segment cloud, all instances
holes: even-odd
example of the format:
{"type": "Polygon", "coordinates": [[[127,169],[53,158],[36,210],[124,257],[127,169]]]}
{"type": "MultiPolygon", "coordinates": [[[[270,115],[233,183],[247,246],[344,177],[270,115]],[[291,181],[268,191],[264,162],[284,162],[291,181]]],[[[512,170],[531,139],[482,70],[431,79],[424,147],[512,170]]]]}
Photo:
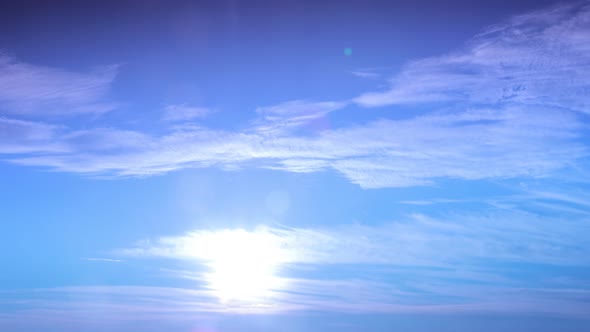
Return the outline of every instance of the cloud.
{"type": "Polygon", "coordinates": [[[356,71],[352,71],[351,74],[355,76],[360,78],[371,79],[375,79],[380,77],[381,75],[373,71],[369,70],[358,70],[356,71]]]}
{"type": "Polygon", "coordinates": [[[434,286],[424,286],[416,283],[412,291],[401,291],[392,286],[378,282],[365,282],[358,280],[323,280],[291,279],[292,285],[299,291],[286,294],[278,293],[264,305],[220,303],[204,290],[171,287],[119,286],[84,286],[37,289],[28,291],[2,292],[3,298],[0,303],[18,303],[13,310],[0,315],[0,328],[9,324],[21,326],[41,321],[44,327],[67,324],[68,327],[91,324],[112,330],[126,330],[118,325],[128,322],[156,324],[161,321],[173,325],[194,321],[219,321],[226,315],[252,315],[271,314],[275,315],[302,312],[323,312],[389,314],[411,313],[430,314],[501,313],[549,314],[564,317],[584,318],[589,306],[584,301],[589,292],[579,289],[537,288],[514,288],[502,290],[494,287],[478,285],[470,285],[454,288],[451,284],[441,283],[434,286]],[[421,303],[419,298],[424,292],[447,299],[449,303],[442,301],[435,303],[421,303]]]}
{"type": "Polygon", "coordinates": [[[109,66],[96,69],[88,73],[81,73],[49,67],[40,66],[19,62],[8,56],[0,54],[0,114],[48,116],[57,115],[69,115],[87,113],[103,113],[113,110],[116,105],[105,98],[117,72],[117,66],[109,66]]]}
{"type": "Polygon", "coordinates": [[[332,169],[340,172],[354,183],[366,188],[395,187],[427,184],[440,178],[474,179],[505,178],[522,176],[541,177],[573,163],[587,154],[586,148],[580,140],[583,125],[576,115],[551,109],[538,108],[531,110],[516,109],[494,110],[475,110],[459,113],[441,113],[404,120],[381,120],[362,126],[324,131],[314,136],[270,135],[253,132],[233,132],[197,127],[180,129],[160,138],[150,137],[139,133],[111,130],[99,141],[79,141],[77,152],[67,154],[36,156],[13,159],[16,164],[46,166],[63,171],[93,173],[109,173],[120,176],[141,176],[160,173],[188,167],[226,167],[247,165],[298,172],[313,172],[332,169]],[[124,152],[105,149],[96,150],[111,141],[129,143],[124,152]],[[128,137],[129,139],[115,139],[111,137],[128,137]]]}
{"type": "Polygon", "coordinates": [[[309,102],[302,100],[294,100],[272,106],[256,108],[256,112],[262,117],[258,121],[258,126],[255,127],[255,131],[259,133],[270,134],[282,134],[287,133],[296,128],[309,123],[313,121],[324,117],[331,112],[344,108],[348,104],[345,102],[337,102],[333,101],[321,102],[309,102]]]}
{"type": "Polygon", "coordinates": [[[142,133],[134,131],[120,130],[112,128],[93,128],[95,129],[73,131],[61,136],[60,140],[66,144],[74,151],[83,151],[87,153],[96,152],[102,152],[115,153],[129,151],[136,149],[149,147],[153,142],[151,137],[142,133]]]}
{"type": "Polygon", "coordinates": [[[117,263],[122,262],[124,261],[119,259],[103,258],[82,258],[82,260],[91,261],[109,262],[113,262],[117,263]]]}
{"type": "Polygon", "coordinates": [[[25,121],[10,118],[0,117],[0,153],[11,154],[17,154],[43,152],[63,152],[68,150],[64,144],[52,142],[61,128],[57,126],[44,123],[25,121]]]}
{"type": "Polygon", "coordinates": [[[443,102],[481,104],[493,105],[497,104],[540,105],[557,107],[589,113],[590,100],[588,92],[590,88],[590,25],[588,21],[590,14],[589,2],[581,2],[574,5],[563,5],[515,17],[506,23],[490,27],[470,41],[464,49],[441,56],[412,61],[403,68],[401,72],[391,79],[391,87],[384,91],[366,93],[356,98],[355,102],[366,107],[443,102]]]}
{"type": "MultiPolygon", "coordinates": [[[[503,313],[555,315],[564,317],[585,318],[588,311],[588,282],[580,272],[590,265],[590,248],[586,235],[590,230],[587,216],[556,210],[557,214],[529,213],[526,204],[519,209],[488,209],[483,213],[447,213],[437,217],[424,214],[411,214],[403,218],[380,224],[346,224],[303,228],[263,226],[247,229],[198,229],[182,234],[142,240],[127,248],[114,250],[110,258],[85,258],[94,261],[144,260],[142,264],[128,265],[148,267],[150,275],[156,277],[159,286],[107,286],[93,285],[9,291],[0,291],[0,305],[9,304],[11,309],[0,316],[0,327],[21,326],[33,316],[47,324],[63,323],[112,324],[162,321],[179,323],[196,319],[214,319],[236,315],[287,314],[301,312],[320,312],[388,314],[412,313],[429,314],[503,313]],[[225,300],[211,282],[210,275],[223,261],[234,264],[229,271],[239,281],[258,269],[260,262],[272,258],[276,281],[259,296],[225,300]]],[[[557,199],[561,205],[586,203],[586,196],[580,200],[532,190],[533,195],[557,199]]],[[[529,202],[529,196],[517,198],[529,202]]]]}
{"type": "MultiPolygon", "coordinates": [[[[507,23],[489,28],[471,41],[466,49],[442,56],[412,61],[397,75],[388,91],[368,93],[355,99],[357,105],[368,106],[437,103],[397,119],[374,119],[348,126],[330,126],[326,115],[338,119],[338,111],[353,104],[346,101],[315,102],[296,100],[256,109],[257,116],[248,127],[235,131],[216,129],[195,125],[174,127],[161,136],[113,128],[74,131],[55,138],[50,142],[70,147],[67,152],[20,156],[9,160],[16,164],[47,167],[59,171],[118,176],[147,176],[187,168],[214,167],[232,170],[251,167],[297,172],[335,171],[362,188],[402,187],[433,184],[442,179],[482,180],[525,177],[541,179],[566,168],[577,167],[578,162],[588,156],[586,117],[590,61],[587,45],[589,8],[567,5],[516,17],[507,23]]],[[[191,116],[201,112],[190,109],[191,116]]]]}
{"type": "MultiPolygon", "coordinates": [[[[167,260],[181,260],[184,264],[173,264],[190,270],[167,270],[158,276],[159,286],[107,286],[93,285],[9,291],[0,291],[0,306],[11,303],[11,310],[0,316],[0,325],[15,322],[22,325],[26,317],[37,317],[45,322],[80,322],[97,324],[152,321],[182,322],[193,319],[215,319],[226,314],[282,314],[298,312],[462,314],[469,313],[534,313],[583,318],[588,310],[588,281],[567,266],[585,268],[590,264],[590,248],[584,236],[589,232],[588,223],[566,217],[556,219],[518,211],[497,211],[483,216],[456,214],[438,218],[417,214],[408,216],[405,220],[376,225],[342,225],[333,227],[295,228],[261,226],[251,230],[239,229],[200,229],[178,236],[171,236],[142,241],[133,247],[116,251],[119,257],[157,261],[160,268],[167,260]],[[281,246],[273,255],[280,255],[276,276],[280,281],[257,299],[223,300],[209,283],[208,272],[216,265],[209,263],[232,253],[221,249],[225,246],[240,250],[236,243],[247,245],[269,241],[281,246]],[[189,280],[190,287],[167,286],[180,284],[179,279],[189,280]],[[563,268],[553,269],[556,264],[563,268]],[[530,269],[530,264],[539,268],[530,269]]],[[[249,266],[238,264],[236,275],[247,275],[249,266]]],[[[265,254],[255,249],[256,256],[265,254]]]]}
{"type": "Polygon", "coordinates": [[[462,203],[467,201],[469,200],[461,199],[463,200],[455,199],[444,199],[440,198],[440,199],[418,200],[405,200],[399,201],[400,204],[413,205],[419,205],[417,206],[424,205],[444,204],[455,203],[462,203]]]}
{"type": "Polygon", "coordinates": [[[120,250],[119,254],[132,256],[163,257],[207,261],[210,253],[199,245],[222,239],[224,234],[236,232],[255,237],[272,238],[278,245],[278,260],[284,264],[366,264],[442,266],[450,266],[482,259],[545,264],[589,265],[590,247],[585,244],[584,237],[589,227],[578,220],[546,218],[525,212],[490,212],[484,216],[452,215],[444,219],[435,218],[420,214],[411,215],[405,220],[375,226],[357,225],[344,225],[327,228],[280,228],[262,227],[252,231],[238,230],[198,230],[181,236],[142,241],[136,247],[120,250]]]}
{"type": "Polygon", "coordinates": [[[203,118],[209,115],[212,111],[208,108],[200,107],[188,106],[184,104],[179,105],[169,105],[164,108],[164,113],[161,120],[173,122],[182,121],[188,121],[203,118]]]}
{"type": "Polygon", "coordinates": [[[256,308],[272,312],[309,310],[360,313],[419,313],[516,312],[583,316],[587,308],[587,282],[569,271],[590,266],[590,249],[584,235],[590,230],[586,222],[577,218],[544,216],[517,210],[490,210],[485,215],[451,214],[437,218],[421,214],[408,215],[405,219],[377,225],[352,224],[326,227],[300,228],[260,226],[253,229],[207,229],[195,230],[183,235],[144,240],[129,248],[117,250],[115,254],[132,259],[168,259],[201,264],[206,270],[166,271],[169,276],[188,279],[198,284],[197,288],[223,305],[215,310],[236,310],[232,303],[243,307],[252,301],[220,301],[208,284],[207,271],[210,261],[227,252],[223,247],[239,250],[237,238],[241,237],[261,242],[271,241],[278,247],[272,252],[276,260],[279,282],[256,303],[265,305],[256,308]],[[562,283],[552,275],[574,277],[562,283]],[[530,265],[544,268],[530,269],[530,265]]]}

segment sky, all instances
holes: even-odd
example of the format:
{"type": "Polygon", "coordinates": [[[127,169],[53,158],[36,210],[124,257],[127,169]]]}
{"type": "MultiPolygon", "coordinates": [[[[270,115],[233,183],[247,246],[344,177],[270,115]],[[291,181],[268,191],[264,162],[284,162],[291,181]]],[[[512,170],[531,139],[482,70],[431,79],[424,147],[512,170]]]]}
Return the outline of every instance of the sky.
{"type": "Polygon", "coordinates": [[[590,1],[425,1],[257,1],[24,1],[0,1],[0,331],[92,332],[399,331],[407,332],[590,331],[590,1]]]}

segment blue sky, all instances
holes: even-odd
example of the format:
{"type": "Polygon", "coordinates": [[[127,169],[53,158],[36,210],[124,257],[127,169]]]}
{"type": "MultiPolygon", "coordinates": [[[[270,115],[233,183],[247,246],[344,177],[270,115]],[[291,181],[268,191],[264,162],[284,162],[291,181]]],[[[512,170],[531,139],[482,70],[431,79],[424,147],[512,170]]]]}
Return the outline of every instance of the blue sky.
{"type": "Polygon", "coordinates": [[[284,331],[583,331],[590,328],[590,78],[590,1],[447,1],[183,1],[69,2],[0,2],[0,331],[176,331],[199,332],[284,331]]]}

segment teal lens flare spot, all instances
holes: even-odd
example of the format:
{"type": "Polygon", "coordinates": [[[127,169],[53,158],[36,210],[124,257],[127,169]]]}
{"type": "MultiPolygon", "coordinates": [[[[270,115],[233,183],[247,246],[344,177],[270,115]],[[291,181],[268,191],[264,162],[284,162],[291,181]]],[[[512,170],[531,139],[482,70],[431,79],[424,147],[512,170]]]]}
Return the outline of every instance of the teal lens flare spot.
{"type": "Polygon", "coordinates": [[[344,49],[344,53],[346,56],[350,56],[352,53],[352,49],[350,48],[346,48],[344,49]]]}

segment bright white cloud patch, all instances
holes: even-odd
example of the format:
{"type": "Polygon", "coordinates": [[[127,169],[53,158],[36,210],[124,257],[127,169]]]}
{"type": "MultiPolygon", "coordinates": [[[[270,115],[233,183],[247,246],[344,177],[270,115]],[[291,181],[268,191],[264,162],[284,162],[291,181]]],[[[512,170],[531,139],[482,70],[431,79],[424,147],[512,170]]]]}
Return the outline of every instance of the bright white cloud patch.
{"type": "Polygon", "coordinates": [[[200,239],[195,239],[194,249],[195,253],[204,252],[206,257],[207,263],[211,270],[205,277],[208,283],[208,287],[212,289],[222,301],[230,301],[234,300],[243,301],[259,302],[270,295],[272,290],[284,287],[283,282],[276,275],[278,266],[282,261],[282,251],[279,239],[273,234],[266,232],[248,232],[241,230],[230,231],[226,230],[200,239]]]}
{"type": "Polygon", "coordinates": [[[267,298],[271,297],[273,290],[286,288],[286,284],[284,279],[278,277],[277,273],[281,265],[289,261],[288,251],[284,249],[285,244],[279,235],[265,228],[261,228],[254,231],[248,231],[241,229],[226,229],[218,231],[197,231],[178,238],[171,237],[158,240],[160,247],[139,248],[123,250],[123,253],[131,255],[160,255],[200,261],[207,266],[207,270],[202,277],[208,289],[224,303],[242,303],[250,305],[261,306],[265,305],[267,298]]]}

